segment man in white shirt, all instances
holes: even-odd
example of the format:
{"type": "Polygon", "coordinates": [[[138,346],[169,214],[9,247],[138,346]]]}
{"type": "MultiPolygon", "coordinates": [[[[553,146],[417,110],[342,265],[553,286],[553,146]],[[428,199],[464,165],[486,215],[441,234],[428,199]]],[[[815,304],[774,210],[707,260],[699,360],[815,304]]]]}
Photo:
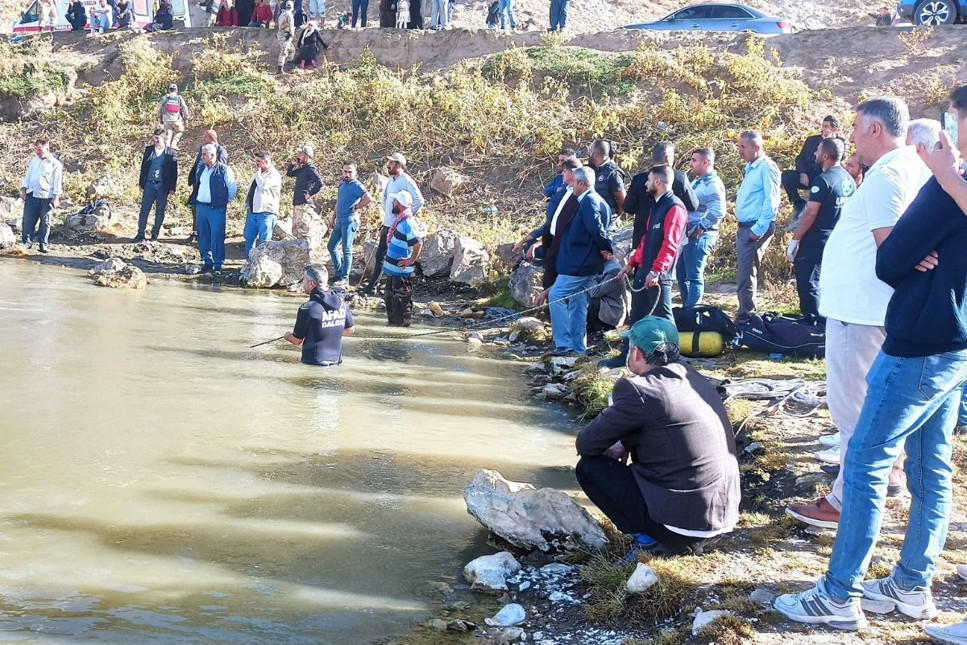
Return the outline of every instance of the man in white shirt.
{"type": "Polygon", "coordinates": [[[402,191],[408,192],[413,200],[410,208],[412,215],[417,215],[424,204],[424,198],[414,180],[405,171],[407,161],[403,154],[397,152],[387,158],[387,167],[389,179],[383,192],[383,204],[384,214],[376,254],[373,272],[368,283],[361,293],[370,296],[375,295],[376,285],[382,274],[382,266],[386,255],[387,245],[387,236],[396,216],[393,212],[393,196],[402,191]]]}
{"type": "Polygon", "coordinates": [[[247,214],[243,235],[245,242],[245,258],[248,259],[257,238],[260,245],[271,240],[279,207],[282,182],[281,175],[272,163],[270,152],[260,151],[254,154],[255,171],[254,178],[249,188],[245,203],[247,214]]]}
{"type": "MultiPolygon", "coordinates": [[[[840,433],[840,463],[844,463],[848,442],[854,431],[867,391],[866,377],[885,339],[884,325],[887,308],[893,289],[875,276],[876,251],[930,175],[913,147],[904,145],[909,120],[907,107],[901,99],[883,96],[857,105],[851,141],[862,164],[869,167],[862,184],[845,204],[840,217],[827,242],[822,258],[819,313],[826,318],[827,399],[830,413],[840,433]]],[[[837,528],[843,499],[843,473],[841,468],[829,495],[809,504],[791,505],[786,512],[803,522],[825,528],[837,528]]],[[[890,477],[891,486],[897,493],[902,480],[902,468],[897,462],[890,477]]]]}
{"type": "Polygon", "coordinates": [[[22,226],[22,243],[29,249],[35,240],[39,240],[39,249],[41,253],[48,253],[48,242],[53,208],[57,208],[62,190],[63,165],[50,153],[50,140],[46,137],[40,137],[34,141],[35,156],[31,160],[21,186],[21,198],[24,202],[22,226]]]}

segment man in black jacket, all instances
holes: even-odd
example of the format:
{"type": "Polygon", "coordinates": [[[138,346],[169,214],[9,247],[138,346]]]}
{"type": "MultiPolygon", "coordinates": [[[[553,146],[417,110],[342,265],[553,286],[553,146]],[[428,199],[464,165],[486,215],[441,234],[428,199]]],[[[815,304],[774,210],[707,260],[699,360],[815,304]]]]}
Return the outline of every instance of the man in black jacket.
{"type": "Polygon", "coordinates": [[[165,146],[165,132],[161,128],[154,131],[153,144],[146,147],[144,151],[140,169],[139,184],[142,196],[137,235],[134,239],[135,242],[144,241],[148,216],[153,204],[156,209],[151,235],[151,241],[157,241],[164,220],[165,210],[169,196],[173,195],[177,184],[177,151],[165,146]]]}
{"type": "Polygon", "coordinates": [[[323,188],[323,179],[313,162],[314,151],[312,145],[303,145],[298,149],[297,154],[290,164],[286,176],[295,178],[295,185],[293,189],[293,201],[292,234],[299,238],[306,238],[310,229],[310,220],[314,214],[311,199],[323,188]]]}
{"type": "Polygon", "coordinates": [[[627,365],[633,376],[619,379],[614,386],[611,405],[579,433],[575,445],[581,457],[576,467],[576,478],[587,496],[621,531],[635,537],[636,543],[629,555],[636,559],[641,550],[661,555],[698,554],[736,526],[741,490],[733,431],[722,401],[713,384],[679,360],[679,335],[672,322],[652,316],[643,318],[622,334],[631,342],[627,365]]]}
{"type": "Polygon", "coordinates": [[[215,145],[217,151],[216,162],[227,165],[229,157],[227,151],[222,145],[218,143],[218,136],[215,130],[209,129],[204,133],[202,146],[200,146],[187,178],[188,184],[191,189],[191,195],[190,202],[192,206],[192,231],[187,241],[188,245],[192,243],[197,239],[197,216],[194,198],[197,196],[198,186],[197,182],[204,165],[202,161],[202,149],[204,145],[211,144],[215,145]]]}
{"type": "Polygon", "coordinates": [[[827,115],[823,120],[820,134],[808,136],[795,162],[795,170],[786,170],[781,173],[781,184],[794,208],[794,211],[800,211],[806,204],[806,200],[802,198],[799,191],[809,189],[813,180],[824,171],[816,158],[816,152],[822,140],[838,135],[839,129],[838,119],[831,115],[827,115]]]}
{"type": "MultiPolygon", "coordinates": [[[[645,232],[650,214],[655,200],[646,187],[649,171],[645,170],[633,177],[624,202],[624,212],[632,214],[634,218],[631,252],[637,248],[641,239],[645,232]]],[[[699,206],[699,201],[685,173],[679,170],[674,170],[674,179],[671,192],[682,202],[686,211],[691,212],[697,210],[699,206]]],[[[652,151],[652,166],[666,165],[670,168],[674,168],[675,155],[675,148],[673,143],[669,141],[664,141],[655,145],[652,151]]]]}

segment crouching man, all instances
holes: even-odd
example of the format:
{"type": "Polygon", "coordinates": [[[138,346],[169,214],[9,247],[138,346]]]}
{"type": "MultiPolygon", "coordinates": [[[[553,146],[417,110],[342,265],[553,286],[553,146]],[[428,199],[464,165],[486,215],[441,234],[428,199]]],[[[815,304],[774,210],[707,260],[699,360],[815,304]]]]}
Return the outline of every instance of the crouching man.
{"type": "Polygon", "coordinates": [[[294,331],[285,333],[284,339],[292,344],[302,348],[302,362],[309,365],[330,366],[342,364],[342,341],[344,335],[354,334],[354,321],[350,310],[337,293],[329,289],[327,270],[320,265],[307,265],[302,284],[304,292],[309,295],[309,301],[302,305],[298,312],[294,331]]]}
{"type": "Polygon", "coordinates": [[[736,451],[731,425],[720,397],[710,382],[679,360],[679,335],[674,325],[665,319],[647,315],[622,334],[629,342],[627,366],[634,376],[618,380],[613,389],[611,405],[579,433],[575,444],[581,457],[576,467],[577,480],[588,497],[621,531],[636,538],[629,560],[644,552],[660,555],[700,554],[736,525],[741,492],[736,451]]]}

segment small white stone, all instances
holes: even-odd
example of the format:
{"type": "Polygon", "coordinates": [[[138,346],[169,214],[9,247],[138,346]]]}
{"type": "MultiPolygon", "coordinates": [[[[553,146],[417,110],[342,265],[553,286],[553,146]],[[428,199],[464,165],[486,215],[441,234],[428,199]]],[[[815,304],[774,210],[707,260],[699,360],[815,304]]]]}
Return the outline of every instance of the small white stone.
{"type": "Polygon", "coordinates": [[[694,619],[692,627],[692,634],[696,636],[706,627],[718,619],[725,616],[733,616],[732,612],[725,610],[710,610],[708,611],[702,611],[697,613],[694,619]]]}
{"type": "Polygon", "coordinates": [[[491,626],[506,627],[511,627],[519,624],[526,620],[526,613],[523,607],[515,602],[504,606],[494,617],[485,619],[486,624],[491,626]]]}
{"type": "Polygon", "coordinates": [[[658,582],[658,577],[655,571],[649,566],[639,562],[634,571],[626,583],[627,590],[632,593],[642,593],[658,582]]]}

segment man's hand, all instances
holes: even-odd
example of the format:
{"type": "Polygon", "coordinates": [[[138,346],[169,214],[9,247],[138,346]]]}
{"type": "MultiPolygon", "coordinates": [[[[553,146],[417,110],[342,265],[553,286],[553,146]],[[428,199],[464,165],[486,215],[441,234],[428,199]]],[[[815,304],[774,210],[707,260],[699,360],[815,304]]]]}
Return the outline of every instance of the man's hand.
{"type": "Polygon", "coordinates": [[[611,260],[614,257],[612,253],[605,250],[601,250],[603,251],[600,251],[601,256],[606,262],[611,260]]]}
{"type": "Polygon", "coordinates": [[[626,464],[629,454],[622,443],[618,441],[604,452],[603,455],[616,460],[623,464],[626,464]]]}
{"type": "Polygon", "coordinates": [[[548,298],[549,293],[549,289],[543,289],[535,298],[535,306],[543,306],[546,302],[548,298]]]}
{"type": "Polygon", "coordinates": [[[659,276],[653,272],[649,272],[649,273],[646,277],[644,285],[646,289],[650,289],[656,287],[658,284],[658,280],[659,276]]]}
{"type": "Polygon", "coordinates": [[[788,262],[793,263],[795,259],[800,244],[799,240],[794,239],[790,241],[786,251],[786,258],[788,262]]]}
{"type": "Polygon", "coordinates": [[[760,241],[761,237],[761,236],[755,234],[750,231],[749,239],[754,242],[760,241]]]}
{"type": "Polygon", "coordinates": [[[21,201],[25,201],[26,199],[27,193],[26,189],[22,188],[21,189],[20,193],[21,201]]]}
{"type": "Polygon", "coordinates": [[[939,134],[939,140],[931,151],[924,152],[921,157],[933,175],[938,176],[947,173],[958,174],[959,157],[946,132],[941,130],[939,134]]]}
{"type": "Polygon", "coordinates": [[[52,199],[52,208],[55,209],[59,207],[59,205],[60,197],[55,195],[52,199]]]}
{"type": "Polygon", "coordinates": [[[412,266],[416,261],[412,258],[404,258],[397,261],[397,265],[401,267],[407,267],[412,266]]]}
{"type": "Polygon", "coordinates": [[[634,267],[630,264],[626,264],[621,270],[618,275],[619,278],[628,276],[634,273],[634,267]]]}
{"type": "Polygon", "coordinates": [[[809,177],[807,173],[800,173],[799,176],[800,186],[808,187],[810,183],[809,177]]]}
{"type": "Polygon", "coordinates": [[[537,247],[536,245],[531,245],[528,249],[525,255],[525,260],[533,262],[535,258],[535,251],[537,247]]]}
{"type": "Polygon", "coordinates": [[[933,250],[914,268],[921,272],[927,272],[936,268],[939,263],[939,257],[937,251],[933,250]]]}
{"type": "Polygon", "coordinates": [[[287,331],[283,336],[284,340],[291,342],[292,336],[292,332],[287,331]]]}

